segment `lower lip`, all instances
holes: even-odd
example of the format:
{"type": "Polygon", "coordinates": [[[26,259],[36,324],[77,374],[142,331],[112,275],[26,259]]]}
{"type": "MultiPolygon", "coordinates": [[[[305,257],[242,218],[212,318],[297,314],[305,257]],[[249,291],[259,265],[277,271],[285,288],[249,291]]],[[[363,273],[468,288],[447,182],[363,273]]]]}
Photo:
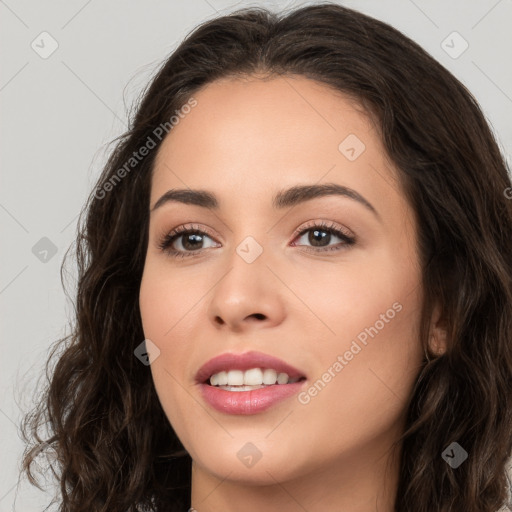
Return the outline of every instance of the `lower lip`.
{"type": "Polygon", "coordinates": [[[247,391],[230,391],[206,384],[201,384],[200,389],[203,397],[212,407],[221,412],[229,414],[248,415],[262,412],[281,401],[296,394],[301,388],[305,382],[304,380],[289,384],[277,384],[258,389],[247,391]]]}

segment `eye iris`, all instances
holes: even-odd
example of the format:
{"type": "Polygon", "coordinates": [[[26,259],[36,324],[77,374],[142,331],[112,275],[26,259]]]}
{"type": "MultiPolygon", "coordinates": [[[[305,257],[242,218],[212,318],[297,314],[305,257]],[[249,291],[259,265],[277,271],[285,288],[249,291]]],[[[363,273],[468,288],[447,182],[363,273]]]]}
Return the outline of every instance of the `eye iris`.
{"type": "Polygon", "coordinates": [[[310,243],[314,246],[323,246],[320,242],[320,244],[317,242],[327,241],[327,245],[330,241],[330,237],[331,235],[330,233],[323,230],[315,229],[310,231],[310,234],[308,238],[310,243]],[[321,233],[321,235],[320,236],[317,234],[321,233]]]}
{"type": "Polygon", "coordinates": [[[190,234],[182,235],[184,241],[182,246],[186,249],[193,250],[199,248],[202,242],[202,238],[203,238],[200,234],[194,233],[188,233],[190,234]]]}

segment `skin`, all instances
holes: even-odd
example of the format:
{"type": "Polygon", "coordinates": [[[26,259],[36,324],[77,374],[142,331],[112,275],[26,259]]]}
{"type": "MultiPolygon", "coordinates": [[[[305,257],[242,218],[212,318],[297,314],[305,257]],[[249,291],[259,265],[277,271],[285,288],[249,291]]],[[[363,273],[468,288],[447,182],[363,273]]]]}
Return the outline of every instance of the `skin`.
{"type": "MultiPolygon", "coordinates": [[[[307,78],[289,76],[266,80],[256,77],[221,79],[193,94],[198,104],[173,128],[159,148],[152,181],[150,209],[169,188],[208,189],[219,198],[219,210],[171,202],[151,212],[149,242],[140,292],[140,307],[145,336],[159,348],[161,354],[150,364],[155,387],[167,417],[193,460],[191,505],[199,512],[323,511],[392,512],[397,484],[399,451],[390,449],[403,430],[406,406],[424,355],[418,334],[422,295],[414,213],[397,182],[397,172],[386,157],[379,135],[367,116],[349,98],[307,78]],[[300,390],[308,390],[347,351],[360,332],[373,325],[397,302],[402,308],[308,403],[300,403],[295,395],[259,414],[240,416],[218,412],[203,400],[194,377],[201,364],[222,353],[256,350],[281,358],[309,376],[300,390]],[[316,198],[292,208],[273,210],[271,202],[275,192],[295,185],[333,183],[352,188],[374,206],[378,216],[354,199],[334,195],[316,198]],[[176,260],[157,247],[161,237],[187,222],[209,229],[214,236],[204,235],[201,254],[176,260]],[[357,242],[338,251],[318,252],[308,235],[293,234],[322,220],[355,234],[357,242]],[[250,235],[264,251],[252,264],[237,255],[236,247],[250,235]],[[352,162],[337,147],[351,133],[365,143],[365,150],[352,162]],[[241,462],[236,453],[249,441],[261,452],[261,459],[250,468],[241,462]]],[[[172,244],[176,250],[193,252],[183,235],[172,244]]],[[[324,246],[340,247],[342,242],[334,233],[324,246]]]]}

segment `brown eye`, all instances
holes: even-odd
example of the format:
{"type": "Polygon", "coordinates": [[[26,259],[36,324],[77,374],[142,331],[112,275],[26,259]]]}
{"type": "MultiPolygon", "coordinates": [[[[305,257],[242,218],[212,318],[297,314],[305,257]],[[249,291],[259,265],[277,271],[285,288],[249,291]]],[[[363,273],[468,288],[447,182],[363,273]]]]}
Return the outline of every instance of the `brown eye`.
{"type": "Polygon", "coordinates": [[[206,240],[213,240],[209,234],[202,230],[185,226],[180,226],[164,236],[158,245],[162,251],[173,257],[185,257],[194,256],[206,249],[215,245],[204,246],[206,240]]]}
{"type": "Polygon", "coordinates": [[[310,244],[310,248],[319,248],[312,252],[335,251],[353,245],[356,241],[355,237],[351,236],[332,226],[325,223],[318,223],[301,230],[298,236],[299,241],[304,238],[303,243],[294,242],[293,246],[310,244]],[[339,240],[336,245],[331,245],[337,237],[339,240]]]}

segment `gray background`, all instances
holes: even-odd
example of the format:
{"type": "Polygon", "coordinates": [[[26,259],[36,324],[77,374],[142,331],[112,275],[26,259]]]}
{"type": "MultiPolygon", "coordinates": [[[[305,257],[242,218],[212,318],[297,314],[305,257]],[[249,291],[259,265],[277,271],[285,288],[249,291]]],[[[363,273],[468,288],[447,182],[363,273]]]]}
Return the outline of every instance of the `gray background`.
{"type": "MultiPolygon", "coordinates": [[[[236,2],[225,0],[152,1],[87,0],[47,1],[0,0],[1,75],[0,79],[2,166],[0,193],[0,227],[3,246],[0,265],[0,303],[2,308],[0,375],[0,512],[15,510],[26,512],[41,511],[49,503],[51,494],[42,494],[22,479],[17,489],[19,459],[24,447],[16,431],[22,412],[29,407],[51,344],[69,331],[68,322],[73,309],[63,292],[60,280],[60,267],[65,251],[73,242],[78,214],[108,155],[107,143],[125,130],[127,108],[160,63],[189,31],[199,23],[243,6],[262,5],[276,9],[314,3],[288,1],[236,2]],[[52,44],[58,44],[56,51],[47,57],[52,44]]],[[[340,2],[391,24],[416,41],[463,82],[479,101],[509,162],[512,151],[512,0],[429,1],[423,0],[367,1],[340,2]],[[461,54],[463,40],[455,36],[442,43],[455,30],[470,46],[461,54]]],[[[73,272],[68,279],[70,294],[75,290],[73,272]]]]}

